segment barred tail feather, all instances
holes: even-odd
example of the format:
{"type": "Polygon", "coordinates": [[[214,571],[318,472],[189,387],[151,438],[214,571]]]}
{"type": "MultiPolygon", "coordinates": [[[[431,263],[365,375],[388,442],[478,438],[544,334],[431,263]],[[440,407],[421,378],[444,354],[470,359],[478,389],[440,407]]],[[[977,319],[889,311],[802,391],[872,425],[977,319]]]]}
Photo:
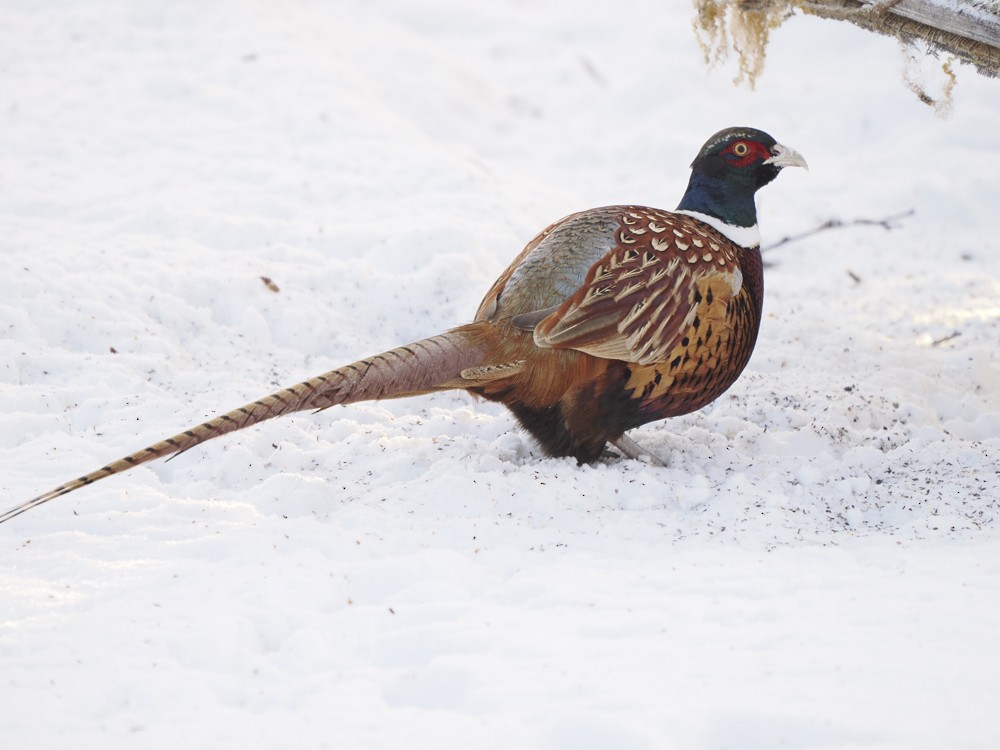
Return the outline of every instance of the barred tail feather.
{"type": "Polygon", "coordinates": [[[467,333],[479,324],[467,326],[374,356],[331,371],[266,396],[115,461],[97,470],[81,476],[0,514],[0,524],[39,505],[105,478],[156,459],[177,455],[201,443],[273,418],[299,411],[325,409],[335,405],[415,395],[462,386],[462,371],[482,366],[483,356],[473,337],[467,333]]]}

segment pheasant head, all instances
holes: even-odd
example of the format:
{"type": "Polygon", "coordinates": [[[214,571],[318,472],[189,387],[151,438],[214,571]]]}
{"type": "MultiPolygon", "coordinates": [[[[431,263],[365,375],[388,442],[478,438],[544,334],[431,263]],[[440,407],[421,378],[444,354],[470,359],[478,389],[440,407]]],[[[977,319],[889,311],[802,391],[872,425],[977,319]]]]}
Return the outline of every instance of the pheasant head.
{"type": "Polygon", "coordinates": [[[773,180],[784,167],[797,166],[808,169],[806,162],[799,153],[776,142],[774,138],[761,130],[747,127],[733,127],[718,132],[707,141],[691,164],[692,171],[687,189],[678,206],[678,212],[686,213],[711,225],[738,244],[747,247],[759,245],[755,199],[756,191],[773,180]]]}

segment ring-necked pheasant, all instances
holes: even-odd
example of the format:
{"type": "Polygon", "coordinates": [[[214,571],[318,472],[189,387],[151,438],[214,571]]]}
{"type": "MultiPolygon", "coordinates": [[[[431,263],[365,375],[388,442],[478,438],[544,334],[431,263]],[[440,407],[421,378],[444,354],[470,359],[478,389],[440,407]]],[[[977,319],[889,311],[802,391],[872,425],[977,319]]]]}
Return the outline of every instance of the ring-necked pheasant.
{"type": "Polygon", "coordinates": [[[575,213],[555,223],[533,238],[487,293],[471,324],[342,367],[247,404],[62,485],[0,515],[0,523],[59,496],[142,463],[181,452],[207,440],[286,414],[369,400],[405,397],[458,388],[506,405],[547,454],[593,462],[610,442],[632,458],[642,451],[624,432],[651,421],[685,414],[706,406],[731,386],[747,364],[757,337],[762,305],[762,271],[754,194],[787,166],[807,166],[801,155],[759,130],[739,126],[714,134],[694,158],[689,185],[675,212],[636,206],[611,206],[575,213]]]}

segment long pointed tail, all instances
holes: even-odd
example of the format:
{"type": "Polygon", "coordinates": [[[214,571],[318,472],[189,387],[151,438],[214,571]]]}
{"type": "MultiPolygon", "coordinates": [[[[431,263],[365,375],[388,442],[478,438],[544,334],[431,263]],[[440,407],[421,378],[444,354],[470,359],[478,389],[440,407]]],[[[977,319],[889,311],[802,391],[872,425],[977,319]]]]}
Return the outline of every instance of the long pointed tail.
{"type": "Polygon", "coordinates": [[[483,325],[475,323],[344,366],[271,394],[207,421],[66,483],[0,514],[0,524],[37,506],[97,481],[153,460],[178,454],[206,441],[276,417],[304,410],[321,410],[335,405],[414,395],[463,386],[462,372],[481,367],[484,359],[475,327],[483,325]]]}

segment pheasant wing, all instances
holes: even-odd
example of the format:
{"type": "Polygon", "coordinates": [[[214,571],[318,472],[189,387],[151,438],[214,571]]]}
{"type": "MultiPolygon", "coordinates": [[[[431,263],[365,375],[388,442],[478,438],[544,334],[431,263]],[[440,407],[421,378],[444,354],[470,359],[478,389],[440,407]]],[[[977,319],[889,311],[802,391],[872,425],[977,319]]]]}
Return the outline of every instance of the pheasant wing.
{"type": "Polygon", "coordinates": [[[555,310],[534,325],[534,341],[539,347],[577,349],[601,358],[618,359],[643,365],[666,362],[672,350],[680,343],[694,322],[702,302],[726,302],[738,293],[742,284],[737,247],[713,230],[689,216],[632,207],[622,214],[617,244],[589,270],[583,284],[555,310]]]}

